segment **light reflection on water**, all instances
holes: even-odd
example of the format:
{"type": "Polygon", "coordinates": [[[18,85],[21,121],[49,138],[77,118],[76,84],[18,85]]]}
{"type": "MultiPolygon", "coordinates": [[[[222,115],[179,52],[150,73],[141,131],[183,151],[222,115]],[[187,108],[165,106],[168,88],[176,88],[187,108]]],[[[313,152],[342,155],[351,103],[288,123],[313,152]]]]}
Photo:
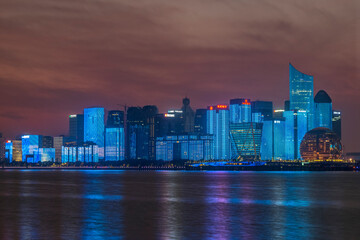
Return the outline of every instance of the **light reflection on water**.
{"type": "Polygon", "coordinates": [[[135,171],[24,171],[2,171],[0,175],[0,239],[222,239],[357,239],[360,232],[357,226],[360,216],[360,190],[358,186],[360,174],[351,172],[227,172],[135,171]]]}

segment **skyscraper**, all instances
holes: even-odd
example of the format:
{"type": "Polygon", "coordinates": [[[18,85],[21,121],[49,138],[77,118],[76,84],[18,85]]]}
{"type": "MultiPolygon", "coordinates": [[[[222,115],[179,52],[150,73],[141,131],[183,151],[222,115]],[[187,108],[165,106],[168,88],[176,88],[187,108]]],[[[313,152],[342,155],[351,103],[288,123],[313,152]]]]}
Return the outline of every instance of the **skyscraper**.
{"type": "Polygon", "coordinates": [[[117,161],[124,160],[125,158],[125,141],[124,128],[122,127],[108,127],[106,128],[105,139],[105,161],[117,161]]]}
{"type": "Polygon", "coordinates": [[[229,105],[218,105],[216,106],[212,106],[208,107],[207,114],[207,133],[214,135],[214,145],[213,152],[212,156],[216,159],[230,159],[230,132],[229,126],[230,120],[229,105]]]}
{"type": "Polygon", "coordinates": [[[242,99],[231,99],[230,102],[230,122],[233,123],[238,123],[251,122],[252,114],[251,104],[250,99],[244,99],[240,98],[242,99]]]}
{"type": "Polygon", "coordinates": [[[273,119],[271,120],[265,120],[263,123],[263,127],[261,145],[261,160],[285,160],[285,123],[284,119],[273,119]]]}
{"type": "Polygon", "coordinates": [[[202,134],[206,134],[207,128],[206,129],[207,120],[206,115],[207,117],[207,109],[197,109],[195,115],[194,128],[194,132],[197,133],[202,134]]]}
{"type": "Polygon", "coordinates": [[[333,116],[332,107],[332,101],[328,94],[323,90],[320,90],[316,95],[314,100],[315,106],[315,128],[320,127],[322,127],[332,129],[332,114],[333,116]]]}
{"type": "Polygon", "coordinates": [[[24,162],[27,162],[34,163],[36,159],[34,157],[34,152],[38,150],[38,149],[42,147],[42,136],[40,135],[23,135],[22,138],[22,158],[24,162]]]}
{"type": "Polygon", "coordinates": [[[100,159],[104,158],[104,134],[105,130],[104,125],[104,108],[99,107],[95,107],[93,108],[85,108],[84,111],[84,142],[92,142],[98,145],[99,153],[99,157],[100,159]]]}
{"type": "Polygon", "coordinates": [[[73,114],[69,116],[69,137],[73,139],[71,140],[74,141],[80,144],[84,141],[84,115],[82,114],[73,114]]]}
{"type": "Polygon", "coordinates": [[[314,128],[314,103],[313,76],[305,74],[301,72],[296,69],[289,63],[289,74],[290,96],[290,110],[296,111],[294,110],[306,111],[308,116],[308,129],[310,130],[314,128]]]}
{"type": "Polygon", "coordinates": [[[119,110],[111,110],[113,111],[109,111],[108,114],[106,126],[109,127],[123,127],[124,125],[124,112],[119,110]]]}
{"type": "MultiPolygon", "coordinates": [[[[270,101],[252,101],[251,104],[251,109],[252,113],[260,113],[262,117],[263,120],[271,120],[273,116],[273,103],[270,101]]],[[[253,122],[256,122],[258,121],[254,121],[254,119],[253,118],[253,122]]]]}
{"type": "Polygon", "coordinates": [[[336,110],[334,112],[333,110],[332,121],[332,130],[337,134],[341,141],[342,136],[341,129],[341,112],[336,110]]]}

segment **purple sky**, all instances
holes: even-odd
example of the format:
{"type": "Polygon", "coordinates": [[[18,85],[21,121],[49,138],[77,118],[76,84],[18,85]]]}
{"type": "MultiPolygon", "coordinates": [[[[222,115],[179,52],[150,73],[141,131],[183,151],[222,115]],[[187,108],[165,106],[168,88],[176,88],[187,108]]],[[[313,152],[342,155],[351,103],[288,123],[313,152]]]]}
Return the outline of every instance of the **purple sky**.
{"type": "Polygon", "coordinates": [[[360,135],[359,20],[358,16],[359,4],[356,0],[304,0],[300,1],[284,0],[225,0],[221,1],[207,0],[192,1],[148,0],[125,1],[119,0],[93,1],[77,0],[1,0],[0,6],[0,131],[11,137],[25,132],[51,135],[66,134],[68,130],[68,114],[81,113],[84,106],[101,105],[109,110],[118,108],[117,104],[139,105],[156,104],[162,112],[173,107],[180,107],[182,98],[186,95],[190,97],[192,107],[197,108],[220,103],[228,103],[230,98],[241,97],[257,100],[272,100],[277,107],[282,107],[284,99],[288,99],[288,63],[292,62],[297,69],[314,76],[315,92],[324,88],[333,100],[333,107],[343,112],[343,141],[346,151],[360,151],[360,135]]]}

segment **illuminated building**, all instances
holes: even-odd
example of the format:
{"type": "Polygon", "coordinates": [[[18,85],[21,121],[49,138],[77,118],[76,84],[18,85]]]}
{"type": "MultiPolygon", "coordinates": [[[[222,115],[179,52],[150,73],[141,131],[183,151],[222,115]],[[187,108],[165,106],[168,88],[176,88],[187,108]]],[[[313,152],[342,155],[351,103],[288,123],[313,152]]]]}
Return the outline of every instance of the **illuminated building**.
{"type": "Polygon", "coordinates": [[[250,99],[231,99],[230,102],[230,122],[232,123],[236,123],[251,122],[251,120],[252,116],[250,99]]]}
{"type": "Polygon", "coordinates": [[[64,136],[56,136],[58,137],[54,137],[53,144],[53,145],[55,149],[55,162],[60,163],[61,163],[62,149],[63,144],[64,146],[64,136]]]}
{"type": "Polygon", "coordinates": [[[266,120],[263,123],[262,137],[261,144],[261,160],[282,160],[286,159],[285,154],[285,120],[281,118],[281,119],[266,120]]]}
{"type": "Polygon", "coordinates": [[[6,140],[5,147],[5,158],[7,162],[12,162],[13,160],[13,145],[12,141],[8,140],[7,142],[6,140]]]}
{"type": "Polygon", "coordinates": [[[22,138],[22,161],[31,163],[35,163],[34,155],[34,151],[42,147],[42,136],[40,135],[23,135],[22,138]]]}
{"type": "Polygon", "coordinates": [[[286,160],[295,160],[301,158],[300,153],[300,144],[302,139],[305,135],[308,130],[308,112],[301,110],[297,111],[283,111],[283,115],[285,119],[285,156],[286,160]]]}
{"type": "Polygon", "coordinates": [[[213,136],[209,135],[180,135],[178,136],[172,136],[158,137],[156,141],[156,160],[163,160],[167,161],[178,160],[208,160],[212,159],[213,140],[213,136]]]}
{"type": "Polygon", "coordinates": [[[36,148],[38,149],[34,149],[34,162],[54,162],[55,160],[55,148],[36,148]]]}
{"type": "Polygon", "coordinates": [[[328,94],[325,91],[321,90],[316,94],[314,101],[315,105],[315,127],[323,127],[327,128],[332,129],[332,117],[333,113],[332,108],[332,101],[328,94]]]}
{"type": "Polygon", "coordinates": [[[340,139],[342,138],[341,127],[341,112],[336,110],[337,111],[333,111],[332,118],[332,130],[338,135],[340,139]]]}
{"type": "Polygon", "coordinates": [[[248,123],[234,123],[230,124],[230,134],[231,142],[232,158],[237,158],[235,159],[241,158],[245,160],[260,160],[260,154],[262,135],[262,131],[263,123],[256,123],[250,122],[248,123]]]}
{"type": "Polygon", "coordinates": [[[306,133],[301,143],[301,149],[300,147],[301,157],[306,161],[323,160],[334,160],[342,158],[342,147],[340,139],[334,132],[327,128],[316,128],[306,133]]]}
{"type": "Polygon", "coordinates": [[[62,163],[72,163],[76,162],[91,163],[95,163],[99,162],[99,149],[97,145],[93,143],[89,142],[86,142],[78,146],[73,144],[65,144],[67,145],[62,147],[62,163]]]}
{"type": "Polygon", "coordinates": [[[289,71],[290,93],[290,111],[306,111],[308,115],[308,129],[314,129],[314,105],[313,80],[313,76],[305,74],[301,72],[296,69],[289,63],[289,71]]]}
{"type": "Polygon", "coordinates": [[[79,144],[81,144],[84,140],[84,115],[82,114],[71,114],[73,115],[69,115],[69,137],[71,138],[79,144]]]}
{"type": "Polygon", "coordinates": [[[124,127],[124,112],[119,110],[113,110],[108,112],[108,116],[106,126],[109,127],[124,127]]]}
{"type": "Polygon", "coordinates": [[[261,122],[260,119],[265,120],[271,120],[273,117],[273,103],[270,101],[252,101],[251,104],[251,110],[253,118],[252,122],[261,122]]]}
{"type": "Polygon", "coordinates": [[[85,108],[84,111],[84,141],[87,142],[92,142],[96,144],[98,146],[99,150],[99,158],[102,159],[104,158],[104,130],[105,132],[104,123],[104,108],[96,107],[94,108],[85,108]]]}
{"type": "Polygon", "coordinates": [[[200,134],[206,134],[207,128],[206,126],[207,122],[207,109],[197,109],[195,115],[194,132],[200,134]]]}
{"type": "Polygon", "coordinates": [[[207,114],[207,134],[210,134],[214,136],[214,144],[212,156],[213,156],[215,160],[224,159],[230,159],[230,134],[229,130],[230,116],[229,109],[228,105],[219,105],[213,106],[208,107],[207,114]]]}
{"type": "Polygon", "coordinates": [[[105,139],[105,161],[115,161],[124,160],[125,158],[125,142],[124,128],[122,127],[108,127],[106,128],[105,139]]]}

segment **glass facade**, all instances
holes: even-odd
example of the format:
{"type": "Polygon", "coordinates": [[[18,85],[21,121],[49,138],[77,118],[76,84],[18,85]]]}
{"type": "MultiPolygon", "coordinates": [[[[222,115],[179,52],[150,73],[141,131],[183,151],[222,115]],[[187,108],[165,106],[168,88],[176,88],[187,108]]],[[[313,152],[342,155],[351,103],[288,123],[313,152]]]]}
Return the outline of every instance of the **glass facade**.
{"type": "Polygon", "coordinates": [[[94,143],[98,146],[99,150],[99,158],[103,159],[104,157],[104,130],[105,132],[104,123],[104,108],[85,108],[84,111],[84,142],[90,142],[94,143]]]}
{"type": "Polygon", "coordinates": [[[211,150],[213,147],[213,136],[207,135],[180,135],[178,136],[172,136],[158,137],[156,141],[156,159],[169,161],[176,160],[208,160],[212,159],[211,150]]]}
{"type": "Polygon", "coordinates": [[[245,160],[255,160],[260,159],[261,146],[262,134],[263,123],[255,123],[249,122],[251,123],[240,123],[230,124],[231,147],[232,149],[233,158],[241,158],[245,160]]]}
{"type": "Polygon", "coordinates": [[[6,141],[5,146],[5,160],[6,158],[8,162],[12,162],[13,160],[13,142],[11,141],[6,141]]]}
{"type": "Polygon", "coordinates": [[[24,162],[26,161],[30,163],[34,163],[35,162],[34,157],[34,151],[41,147],[41,141],[42,143],[41,136],[39,135],[25,135],[23,136],[22,137],[22,159],[24,162]]]}
{"type": "Polygon", "coordinates": [[[301,72],[296,69],[289,63],[289,72],[290,94],[290,110],[296,110],[307,111],[309,119],[308,120],[308,129],[314,129],[314,99],[313,80],[313,76],[305,74],[301,72]]]}
{"type": "Polygon", "coordinates": [[[125,142],[124,128],[116,127],[108,127],[110,128],[106,128],[105,141],[105,160],[108,161],[115,161],[124,160],[125,158],[125,142]]]}
{"type": "Polygon", "coordinates": [[[79,144],[81,144],[84,140],[84,115],[82,114],[73,114],[69,116],[69,137],[73,140],[71,141],[75,141],[79,144]]]}
{"type": "Polygon", "coordinates": [[[285,154],[285,120],[268,120],[263,122],[263,127],[261,145],[261,160],[282,160],[286,159],[285,154]]]}
{"type": "Polygon", "coordinates": [[[63,146],[62,149],[62,163],[72,163],[77,162],[90,163],[94,163],[99,162],[99,149],[97,145],[89,144],[82,144],[84,145],[76,146],[63,146]]]}
{"type": "Polygon", "coordinates": [[[230,122],[230,118],[229,107],[226,105],[218,105],[216,106],[212,106],[208,108],[207,115],[207,134],[210,134],[214,136],[214,144],[212,156],[213,156],[215,160],[226,159],[230,159],[230,132],[229,128],[230,122]]]}
{"type": "Polygon", "coordinates": [[[332,116],[332,130],[338,135],[340,139],[342,138],[341,127],[341,112],[339,111],[333,111],[332,116]]]}
{"type": "Polygon", "coordinates": [[[55,148],[39,148],[34,150],[34,162],[54,162],[55,160],[55,148]]]}
{"type": "Polygon", "coordinates": [[[250,99],[231,99],[230,102],[230,108],[229,106],[230,112],[230,122],[232,123],[236,123],[251,122],[252,114],[251,110],[251,106],[250,99]]]}

